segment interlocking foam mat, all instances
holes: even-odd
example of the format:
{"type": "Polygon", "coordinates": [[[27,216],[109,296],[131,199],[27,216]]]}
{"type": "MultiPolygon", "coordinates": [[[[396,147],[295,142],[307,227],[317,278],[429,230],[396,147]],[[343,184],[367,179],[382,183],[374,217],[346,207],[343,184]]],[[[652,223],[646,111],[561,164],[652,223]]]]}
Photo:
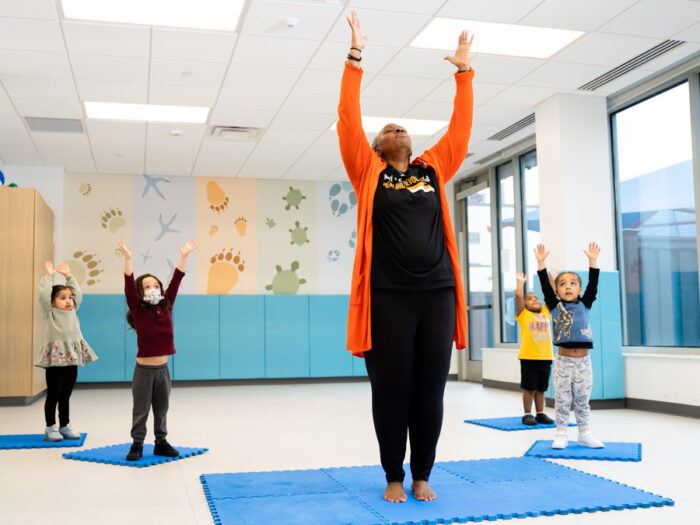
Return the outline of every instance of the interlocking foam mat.
{"type": "MultiPolygon", "coordinates": [[[[429,482],[439,497],[431,502],[415,501],[409,490],[407,502],[399,504],[386,502],[381,498],[385,487],[384,474],[380,466],[330,468],[314,470],[211,474],[205,474],[200,477],[215,525],[266,523],[333,525],[340,523],[360,525],[379,524],[431,524],[533,517],[537,516],[628,509],[675,504],[673,500],[613,481],[537,458],[521,457],[436,463],[429,482]]],[[[409,479],[404,485],[409,488],[409,479]]]]}
{"type": "MultiPolygon", "coordinates": [[[[506,431],[535,430],[542,429],[553,429],[557,427],[554,423],[550,424],[524,425],[521,420],[523,416],[517,416],[515,417],[506,417],[482,419],[469,419],[464,422],[495,429],[506,431]]],[[[569,426],[577,426],[573,423],[569,423],[569,426]]]]}
{"type": "Polygon", "coordinates": [[[62,454],[64,458],[85,461],[133,467],[146,467],[182,459],[207,452],[207,448],[174,447],[181,454],[173,458],[153,455],[153,445],[143,445],[143,455],[141,459],[137,461],[126,461],[125,457],[130,449],[131,443],[120,444],[62,454]]]}
{"type": "Polygon", "coordinates": [[[537,440],[524,455],[539,458],[576,459],[595,460],[628,461],[639,462],[642,458],[642,443],[609,442],[605,442],[605,447],[600,449],[594,449],[580,446],[574,441],[569,441],[569,445],[564,449],[551,449],[552,440],[537,440]]]}
{"type": "Polygon", "coordinates": [[[8,435],[0,435],[0,449],[13,449],[36,448],[54,448],[79,447],[83,445],[87,436],[87,433],[82,433],[80,439],[66,440],[56,442],[44,441],[44,434],[8,435]]]}

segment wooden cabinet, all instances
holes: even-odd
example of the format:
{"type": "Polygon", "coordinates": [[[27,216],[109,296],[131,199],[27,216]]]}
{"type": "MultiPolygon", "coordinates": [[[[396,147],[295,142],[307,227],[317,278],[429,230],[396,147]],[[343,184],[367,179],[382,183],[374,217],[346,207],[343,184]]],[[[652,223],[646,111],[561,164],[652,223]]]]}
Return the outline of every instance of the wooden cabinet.
{"type": "Polygon", "coordinates": [[[52,211],[35,189],[0,187],[0,401],[16,398],[19,402],[27,402],[46,388],[44,370],[33,366],[34,356],[44,337],[44,320],[37,298],[37,288],[39,280],[44,274],[44,262],[54,258],[53,230],[54,216],[52,211]]]}

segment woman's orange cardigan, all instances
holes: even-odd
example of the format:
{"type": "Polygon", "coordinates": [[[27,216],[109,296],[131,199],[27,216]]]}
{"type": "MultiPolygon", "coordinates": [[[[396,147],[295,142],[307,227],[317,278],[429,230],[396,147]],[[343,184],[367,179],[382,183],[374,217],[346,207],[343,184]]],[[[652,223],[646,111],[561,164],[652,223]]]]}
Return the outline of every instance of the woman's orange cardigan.
{"type": "MultiPolygon", "coordinates": [[[[388,166],[374,151],[369,144],[362,126],[360,103],[360,88],[363,69],[346,64],[343,74],[338,112],[340,117],[337,126],[341,155],[349,178],[358,199],[357,242],[352,278],[347,333],[347,349],[362,358],[364,352],[372,349],[371,330],[371,292],[370,281],[373,231],[372,222],[374,197],[380,173],[388,166]]],[[[467,329],[466,308],[457,248],[444,185],[457,171],[466,157],[471,130],[473,113],[473,99],[472,80],[475,72],[471,71],[454,74],[457,86],[453,112],[447,131],[438,143],[412,162],[432,167],[436,172],[441,203],[445,242],[449,254],[455,277],[456,311],[454,340],[458,349],[465,349],[467,329]]]]}

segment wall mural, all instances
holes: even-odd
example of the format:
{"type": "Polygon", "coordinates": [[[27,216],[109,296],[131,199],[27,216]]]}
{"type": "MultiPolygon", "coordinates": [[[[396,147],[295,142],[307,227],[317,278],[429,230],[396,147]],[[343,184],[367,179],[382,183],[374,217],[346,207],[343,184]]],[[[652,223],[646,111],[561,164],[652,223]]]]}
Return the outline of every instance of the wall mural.
{"type": "Polygon", "coordinates": [[[189,239],[197,240],[198,249],[189,260],[181,292],[194,294],[349,294],[354,251],[357,200],[349,182],[320,182],[256,179],[173,177],[142,175],[107,176],[95,174],[66,174],[64,252],[72,272],[86,293],[123,293],[123,256],[116,246],[117,240],[123,240],[133,247],[135,273],[152,273],[164,282],[168,282],[179,259],[178,245],[189,239]]]}

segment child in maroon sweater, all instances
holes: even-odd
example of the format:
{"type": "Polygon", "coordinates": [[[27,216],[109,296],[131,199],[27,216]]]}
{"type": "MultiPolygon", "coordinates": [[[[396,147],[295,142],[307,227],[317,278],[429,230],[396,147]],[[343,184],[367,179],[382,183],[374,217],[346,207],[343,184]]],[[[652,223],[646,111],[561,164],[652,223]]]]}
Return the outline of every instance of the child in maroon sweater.
{"type": "Polygon", "coordinates": [[[144,440],[146,435],[146,423],[151,406],[153,407],[155,440],[154,455],[175,457],[180,454],[166,441],[167,429],[166,419],[171,385],[170,376],[167,364],[169,355],[175,354],[172,318],[172,309],[184,271],[188,255],[197,247],[194,241],[189,241],[183,246],[179,246],[181,258],[173,274],[170,284],[164,294],[162,284],[154,275],[144,274],[134,280],[131,258],[131,249],[126,247],[120,240],[119,245],[125,255],[125,294],[128,307],[127,322],[136,331],[138,350],[132,383],[133,409],[131,434],[133,443],[126,457],[127,461],[137,461],[142,457],[144,440]]]}

